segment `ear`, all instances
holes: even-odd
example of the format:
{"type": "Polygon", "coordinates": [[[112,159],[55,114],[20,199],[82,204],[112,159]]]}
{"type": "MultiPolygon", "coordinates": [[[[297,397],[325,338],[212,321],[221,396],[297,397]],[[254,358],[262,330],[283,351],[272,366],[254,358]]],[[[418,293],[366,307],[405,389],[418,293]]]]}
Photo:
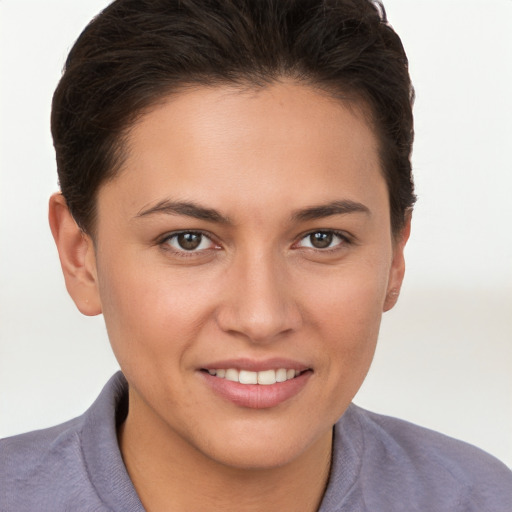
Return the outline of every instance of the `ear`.
{"type": "Polygon", "coordinates": [[[410,235],[411,223],[411,215],[410,212],[407,216],[406,223],[394,241],[393,253],[393,257],[389,275],[386,295],[383,307],[383,311],[385,312],[393,308],[398,299],[405,271],[405,266],[404,249],[410,235]]]}
{"type": "Polygon", "coordinates": [[[94,245],[92,239],[81,230],[73,218],[61,193],[56,193],[51,196],[49,203],[49,223],[57,247],[66,285],[68,292],[78,308],[83,314],[91,316],[100,314],[102,310],[98,286],[94,245]]]}

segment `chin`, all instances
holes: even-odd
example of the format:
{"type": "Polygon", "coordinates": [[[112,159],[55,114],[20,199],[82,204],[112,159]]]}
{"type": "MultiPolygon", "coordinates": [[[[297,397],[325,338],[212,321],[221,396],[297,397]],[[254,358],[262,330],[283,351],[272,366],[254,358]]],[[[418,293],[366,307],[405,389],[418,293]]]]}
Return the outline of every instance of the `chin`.
{"type": "Polygon", "coordinates": [[[325,443],[329,450],[332,437],[332,425],[318,432],[301,432],[284,425],[274,425],[258,426],[253,424],[237,431],[224,431],[221,436],[204,440],[202,453],[212,460],[229,467],[246,470],[267,470],[285,466],[302,457],[307,457],[309,452],[315,445],[325,443]]]}
{"type": "Polygon", "coordinates": [[[229,449],[219,450],[219,452],[210,454],[210,458],[216,462],[228,467],[240,470],[258,471],[259,470],[271,470],[286,466],[294,462],[305,451],[305,447],[287,447],[271,445],[263,448],[253,446],[234,450],[229,449]]]}

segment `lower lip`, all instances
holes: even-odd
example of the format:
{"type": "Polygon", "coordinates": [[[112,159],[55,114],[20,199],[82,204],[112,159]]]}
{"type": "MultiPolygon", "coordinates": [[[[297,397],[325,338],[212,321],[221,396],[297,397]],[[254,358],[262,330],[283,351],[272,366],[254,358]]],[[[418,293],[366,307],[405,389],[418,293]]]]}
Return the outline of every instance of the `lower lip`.
{"type": "Polygon", "coordinates": [[[205,372],[201,372],[202,376],[213,391],[224,399],[233,403],[238,406],[255,409],[262,409],[275,407],[285,402],[298,394],[303,389],[312,373],[311,371],[306,371],[294,378],[280,383],[268,385],[240,384],[240,383],[213,376],[205,372]]]}

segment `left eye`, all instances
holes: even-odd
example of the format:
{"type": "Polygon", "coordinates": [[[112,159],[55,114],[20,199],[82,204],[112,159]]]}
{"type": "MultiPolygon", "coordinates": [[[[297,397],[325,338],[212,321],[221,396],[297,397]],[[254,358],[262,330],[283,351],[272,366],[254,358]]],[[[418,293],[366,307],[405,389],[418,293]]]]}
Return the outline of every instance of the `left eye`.
{"type": "Polygon", "coordinates": [[[198,232],[182,232],[169,236],[164,242],[177,251],[196,252],[214,247],[214,243],[205,234],[198,232]]]}
{"type": "Polygon", "coordinates": [[[331,231],[318,231],[309,234],[302,238],[298,244],[299,247],[303,247],[317,249],[326,249],[335,247],[344,243],[346,240],[344,237],[331,231]]]}

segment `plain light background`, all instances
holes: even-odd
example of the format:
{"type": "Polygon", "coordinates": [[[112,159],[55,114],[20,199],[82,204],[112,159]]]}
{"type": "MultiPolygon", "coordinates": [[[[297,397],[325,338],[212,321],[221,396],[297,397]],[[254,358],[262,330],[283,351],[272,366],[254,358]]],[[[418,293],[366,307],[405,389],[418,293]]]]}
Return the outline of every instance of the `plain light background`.
{"type": "MultiPolygon", "coordinates": [[[[385,3],[391,23],[401,36],[409,56],[412,77],[416,88],[416,141],[413,162],[419,199],[414,215],[412,237],[407,250],[408,269],[399,305],[384,317],[377,354],[369,376],[355,400],[360,405],[382,413],[398,416],[478,445],[512,466],[512,169],[510,150],[512,143],[512,29],[512,0],[389,0],[385,3]]],[[[49,125],[50,103],[67,51],[89,19],[108,3],[103,0],[0,0],[0,437],[56,424],[84,412],[117,366],[109,347],[102,319],[82,317],[66,294],[57,256],[46,220],[48,196],[58,188],[49,125]]]]}

